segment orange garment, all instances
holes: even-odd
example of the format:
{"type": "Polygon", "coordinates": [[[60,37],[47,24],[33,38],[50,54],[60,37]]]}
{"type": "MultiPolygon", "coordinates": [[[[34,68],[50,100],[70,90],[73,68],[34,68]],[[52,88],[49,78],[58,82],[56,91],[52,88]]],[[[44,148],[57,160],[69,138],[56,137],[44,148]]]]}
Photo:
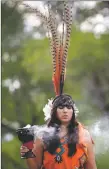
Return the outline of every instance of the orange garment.
{"type": "MultiPolygon", "coordinates": [[[[70,157],[68,157],[68,148],[67,143],[62,145],[62,146],[64,150],[63,154],[61,155],[62,159],[62,161],[58,163],[55,159],[56,155],[53,155],[51,154],[47,151],[44,152],[43,168],[46,169],[79,169],[80,166],[82,168],[80,169],[84,169],[84,166],[83,166],[87,159],[87,144],[85,144],[85,138],[82,138],[89,133],[86,130],[79,122],[79,144],[76,145],[77,150],[74,156],[70,157]]],[[[60,152],[60,148],[59,147],[56,151],[56,152],[60,152]]],[[[63,142],[63,140],[60,141],[63,142]]]]}

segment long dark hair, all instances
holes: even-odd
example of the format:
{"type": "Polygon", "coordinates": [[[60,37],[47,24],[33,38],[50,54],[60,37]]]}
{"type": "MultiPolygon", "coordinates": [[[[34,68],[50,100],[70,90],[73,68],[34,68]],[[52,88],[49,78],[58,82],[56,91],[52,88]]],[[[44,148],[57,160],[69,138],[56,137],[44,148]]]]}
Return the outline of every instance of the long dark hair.
{"type": "Polygon", "coordinates": [[[60,131],[58,131],[59,127],[61,124],[60,120],[57,117],[57,108],[60,104],[61,105],[66,102],[70,104],[71,106],[72,104],[73,113],[72,118],[68,126],[68,156],[71,156],[75,154],[76,152],[76,145],[78,142],[79,137],[78,134],[78,123],[75,118],[75,111],[73,106],[74,104],[74,102],[71,97],[72,96],[66,95],[65,94],[59,97],[58,95],[57,101],[55,98],[55,102],[54,102],[52,111],[51,118],[48,123],[48,127],[53,126],[51,127],[56,127],[56,131],[54,137],[50,143],[47,149],[48,152],[52,154],[54,154],[60,143],[60,139],[58,135],[56,134],[60,131]]]}

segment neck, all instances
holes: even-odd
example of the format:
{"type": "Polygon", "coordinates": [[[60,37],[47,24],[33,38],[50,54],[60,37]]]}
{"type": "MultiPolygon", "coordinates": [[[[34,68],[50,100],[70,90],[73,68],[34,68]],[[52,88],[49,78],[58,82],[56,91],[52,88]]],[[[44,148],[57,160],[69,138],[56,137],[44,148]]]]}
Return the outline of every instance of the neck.
{"type": "Polygon", "coordinates": [[[69,129],[67,128],[69,123],[65,123],[60,125],[61,131],[65,131],[69,129]]]}
{"type": "Polygon", "coordinates": [[[61,123],[61,125],[59,126],[66,128],[68,127],[69,123],[61,123]]]}
{"type": "Polygon", "coordinates": [[[61,124],[60,127],[59,137],[61,138],[67,135],[68,133],[68,127],[67,129],[68,124],[61,124]]]}

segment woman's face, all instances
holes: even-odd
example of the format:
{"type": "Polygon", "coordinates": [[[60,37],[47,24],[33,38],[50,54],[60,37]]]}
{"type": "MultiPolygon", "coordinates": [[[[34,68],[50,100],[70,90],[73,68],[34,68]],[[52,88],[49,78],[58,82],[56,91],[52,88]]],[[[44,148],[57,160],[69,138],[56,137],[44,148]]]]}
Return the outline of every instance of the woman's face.
{"type": "Polygon", "coordinates": [[[61,122],[62,123],[69,123],[72,118],[73,112],[72,106],[60,106],[58,107],[57,108],[57,117],[61,122]]]}

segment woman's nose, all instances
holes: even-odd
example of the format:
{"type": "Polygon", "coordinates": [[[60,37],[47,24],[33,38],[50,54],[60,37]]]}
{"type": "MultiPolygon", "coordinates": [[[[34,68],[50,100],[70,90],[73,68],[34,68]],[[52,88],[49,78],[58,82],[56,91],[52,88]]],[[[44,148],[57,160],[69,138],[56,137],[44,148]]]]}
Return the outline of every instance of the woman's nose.
{"type": "Polygon", "coordinates": [[[67,107],[64,107],[63,110],[64,113],[68,112],[67,111],[67,107]]]}

